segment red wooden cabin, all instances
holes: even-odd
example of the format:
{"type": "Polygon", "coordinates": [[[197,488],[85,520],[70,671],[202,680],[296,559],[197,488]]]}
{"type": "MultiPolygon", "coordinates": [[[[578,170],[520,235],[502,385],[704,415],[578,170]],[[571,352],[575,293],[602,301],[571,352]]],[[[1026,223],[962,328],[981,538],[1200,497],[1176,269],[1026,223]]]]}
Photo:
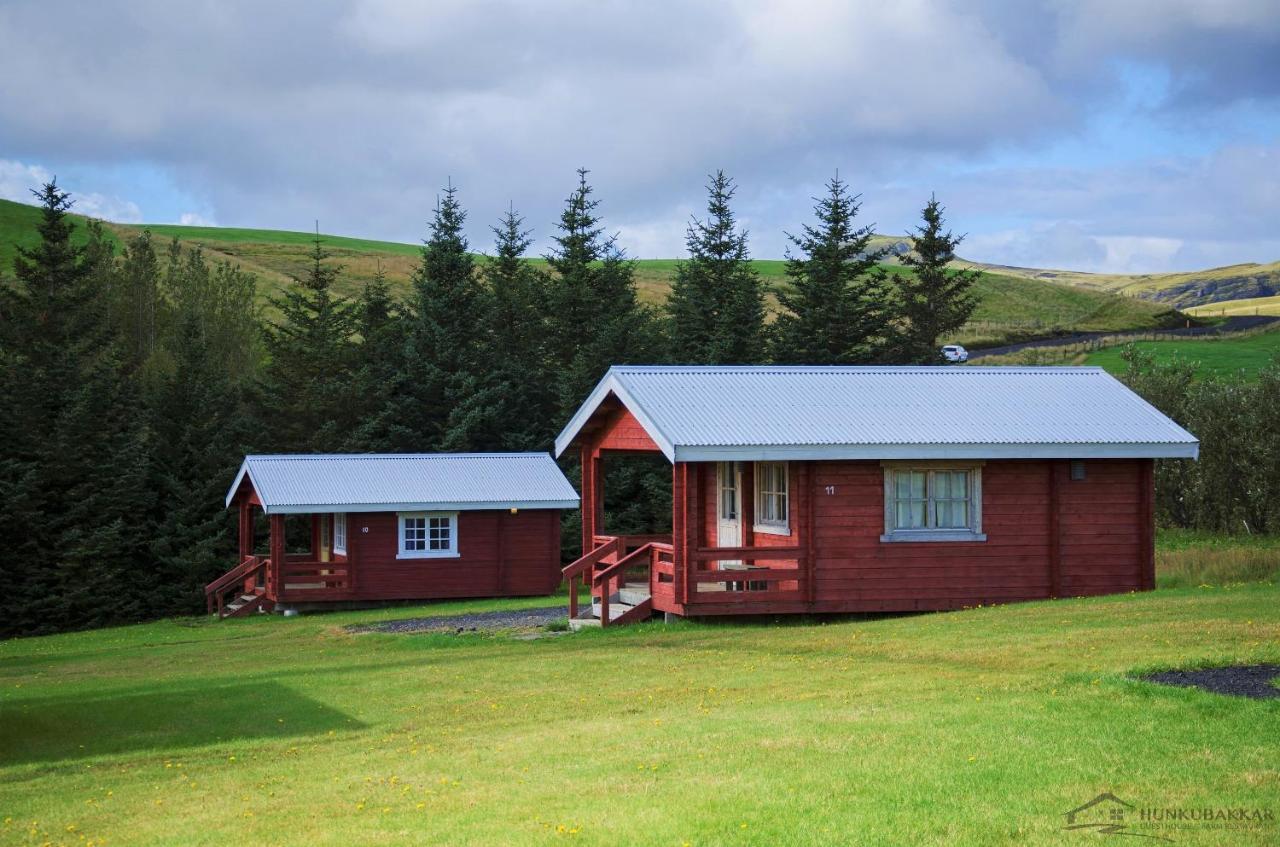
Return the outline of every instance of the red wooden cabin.
{"type": "Polygon", "coordinates": [[[239,565],[205,588],[210,610],[226,616],[262,609],[305,608],[323,604],[464,597],[539,595],[552,593],[560,582],[560,509],[577,507],[578,495],[548,454],[395,454],[391,455],[283,455],[246,457],[225,501],[239,512],[239,565]],[[258,510],[269,516],[268,548],[259,551],[254,529],[258,510]],[[299,538],[285,536],[288,517],[301,515],[307,523],[299,538]]]}
{"type": "Polygon", "coordinates": [[[593,607],[580,613],[571,591],[571,618],[575,626],[635,620],[652,614],[705,615],[939,610],[1041,598],[1121,592],[1153,588],[1153,459],[1197,456],[1197,440],[1099,368],[825,367],[614,367],[603,379],[556,440],[557,455],[576,448],[582,461],[583,557],[563,571],[572,584],[581,578],[592,585],[593,607]],[[672,464],[672,536],[628,538],[610,534],[603,508],[602,464],[619,455],[660,453],[672,464]]]}

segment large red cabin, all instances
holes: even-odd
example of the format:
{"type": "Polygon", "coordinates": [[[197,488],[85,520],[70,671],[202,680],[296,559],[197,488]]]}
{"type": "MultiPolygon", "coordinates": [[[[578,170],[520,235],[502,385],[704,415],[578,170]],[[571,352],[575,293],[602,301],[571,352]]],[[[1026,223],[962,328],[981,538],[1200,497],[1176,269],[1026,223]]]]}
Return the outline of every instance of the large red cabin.
{"type": "Polygon", "coordinates": [[[263,609],[306,608],[332,604],[444,598],[536,595],[551,594],[560,583],[560,509],[578,507],[578,496],[549,454],[359,454],[355,455],[283,455],[246,457],[225,501],[240,514],[239,564],[205,589],[210,609],[223,617],[263,609]],[[259,551],[255,525],[258,511],[268,515],[267,549],[259,551]]]}
{"type": "Polygon", "coordinates": [[[556,455],[577,449],[582,461],[583,557],[564,570],[572,585],[580,578],[592,586],[593,607],[580,611],[571,590],[571,621],[575,627],[632,621],[659,612],[678,616],[936,610],[1053,597],[1112,593],[1153,588],[1153,459],[1197,456],[1197,440],[1099,368],[728,367],[625,367],[612,368],[559,436],[556,455]],[[634,453],[665,455],[672,468],[672,536],[622,537],[610,533],[603,507],[603,462],[634,453]]]}

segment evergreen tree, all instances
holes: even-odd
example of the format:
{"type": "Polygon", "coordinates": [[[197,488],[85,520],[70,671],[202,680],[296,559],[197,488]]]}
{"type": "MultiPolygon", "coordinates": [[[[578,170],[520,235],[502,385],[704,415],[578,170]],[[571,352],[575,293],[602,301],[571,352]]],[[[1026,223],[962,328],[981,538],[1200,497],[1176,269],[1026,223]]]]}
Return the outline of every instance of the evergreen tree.
{"type": "Polygon", "coordinates": [[[151,548],[154,564],[149,602],[153,604],[152,613],[191,614],[204,608],[203,586],[227,570],[237,557],[236,515],[223,506],[226,487],[250,447],[254,432],[244,390],[214,355],[207,329],[196,312],[179,314],[172,339],[175,370],[165,381],[157,397],[155,422],[158,488],[163,508],[151,548]]]}
{"type": "Polygon", "coordinates": [[[491,228],[495,236],[495,254],[486,261],[483,271],[492,299],[489,336],[499,401],[498,417],[503,423],[500,446],[510,451],[544,451],[549,449],[555,434],[555,382],[546,348],[548,280],[546,275],[523,257],[532,242],[521,218],[510,209],[498,226],[491,228]]]}
{"type": "Polygon", "coordinates": [[[164,367],[154,361],[164,320],[164,300],[162,296],[160,264],[148,230],[128,240],[124,249],[121,263],[112,275],[111,296],[108,303],[112,318],[122,339],[123,351],[128,366],[135,369],[164,367]]]}
{"type": "Polygon", "coordinates": [[[970,289],[981,273],[973,270],[952,270],[947,266],[955,257],[955,249],[964,238],[944,230],[943,206],[932,196],[922,212],[923,224],[914,231],[914,251],[900,256],[900,262],[912,271],[898,277],[897,286],[903,321],[897,357],[899,361],[921,364],[939,363],[943,361],[938,343],[941,338],[960,329],[972,314],[978,303],[970,289]]]}
{"type": "Polygon", "coordinates": [[[353,429],[355,412],[350,395],[356,315],[354,304],[332,291],[339,269],[326,263],[327,255],[317,234],[311,256],[311,272],[271,301],[282,317],[270,326],[265,338],[271,359],[265,374],[264,401],[266,408],[265,431],[275,439],[275,449],[304,452],[332,452],[341,448],[353,429]]]}
{"type": "Polygon", "coordinates": [[[860,206],[857,195],[850,195],[844,182],[836,175],[828,184],[827,196],[816,199],[817,226],[805,225],[801,236],[787,235],[797,253],[788,248],[786,270],[792,288],[778,292],[781,311],[773,325],[772,346],[774,360],[783,363],[810,364],[857,364],[877,361],[892,339],[890,291],[886,272],[878,265],[884,251],[870,249],[873,226],[855,227],[855,219],[860,206]]]}
{"type": "Polygon", "coordinates": [[[708,217],[706,221],[694,219],[688,226],[686,240],[689,258],[678,265],[667,307],[672,321],[671,340],[673,357],[680,362],[694,364],[738,364],[759,362],[763,355],[764,307],[761,281],[750,262],[746,231],[738,231],[730,203],[736,188],[723,171],[717,171],[708,185],[708,217]]]}
{"type": "Polygon", "coordinates": [[[356,428],[345,449],[356,452],[366,451],[383,452],[391,450],[396,441],[410,441],[393,416],[393,398],[397,383],[404,369],[405,320],[401,309],[394,299],[383,268],[379,265],[372,280],[364,287],[358,306],[357,331],[361,340],[356,350],[352,402],[359,406],[360,414],[356,428]]]}
{"type": "Polygon", "coordinates": [[[488,295],[475,272],[475,265],[463,230],[466,216],[457,198],[457,189],[449,184],[435,211],[419,264],[413,276],[414,306],[406,349],[406,363],[395,407],[402,436],[413,439],[401,449],[426,450],[472,450],[490,446],[497,441],[496,392],[491,380],[487,338],[484,333],[489,309],[488,295]]]}
{"type": "Polygon", "coordinates": [[[6,453],[0,525],[6,529],[12,570],[5,579],[0,633],[45,632],[130,620],[140,615],[145,598],[136,590],[139,567],[145,567],[145,547],[150,535],[149,443],[138,392],[122,360],[117,337],[108,318],[103,280],[110,271],[111,251],[99,227],[90,227],[88,245],[74,245],[69,196],[51,182],[36,194],[42,205],[38,246],[19,249],[14,265],[16,284],[4,289],[0,310],[5,317],[0,382],[4,397],[2,432],[6,453]]]}
{"type": "Polygon", "coordinates": [[[634,278],[634,265],[617,245],[614,237],[605,238],[595,210],[600,201],[593,199],[585,168],[578,170],[579,184],[568,198],[559,223],[559,234],[553,237],[555,248],[545,257],[552,272],[548,334],[551,360],[559,378],[557,419],[567,419],[611,365],[642,361],[658,352],[652,340],[658,335],[652,314],[639,304],[634,278]]]}

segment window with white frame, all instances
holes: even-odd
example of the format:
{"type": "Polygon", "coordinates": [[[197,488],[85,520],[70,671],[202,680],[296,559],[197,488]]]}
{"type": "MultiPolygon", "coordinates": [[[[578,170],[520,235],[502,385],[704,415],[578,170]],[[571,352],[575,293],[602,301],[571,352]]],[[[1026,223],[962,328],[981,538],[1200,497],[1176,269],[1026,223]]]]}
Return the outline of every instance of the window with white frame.
{"type": "Polygon", "coordinates": [[[982,541],[986,539],[981,530],[981,464],[924,464],[918,465],[885,463],[885,530],[881,541],[982,541]]]}
{"type": "Polygon", "coordinates": [[[334,513],[333,518],[333,550],[335,554],[347,555],[347,515],[344,513],[334,513]]]}
{"type": "Polygon", "coordinates": [[[457,512],[418,512],[414,513],[402,513],[398,514],[399,544],[398,558],[445,558],[458,556],[457,539],[457,512]]]}
{"type": "Polygon", "coordinates": [[[775,534],[789,534],[788,487],[788,466],[786,462],[756,462],[755,467],[755,512],[754,527],[756,531],[775,534]]]}

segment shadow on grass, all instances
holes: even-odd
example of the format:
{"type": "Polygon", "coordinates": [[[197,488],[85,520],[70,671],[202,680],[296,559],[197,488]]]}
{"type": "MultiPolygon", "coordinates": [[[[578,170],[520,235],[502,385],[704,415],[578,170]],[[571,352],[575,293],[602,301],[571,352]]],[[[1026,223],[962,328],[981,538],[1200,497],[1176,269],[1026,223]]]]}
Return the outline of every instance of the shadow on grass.
{"type": "Polygon", "coordinates": [[[164,751],[230,741],[258,740],[319,734],[333,730],[352,730],[363,726],[345,714],[275,682],[257,682],[252,684],[169,687],[108,693],[0,701],[0,764],[51,762],[148,750],[164,751]]]}

